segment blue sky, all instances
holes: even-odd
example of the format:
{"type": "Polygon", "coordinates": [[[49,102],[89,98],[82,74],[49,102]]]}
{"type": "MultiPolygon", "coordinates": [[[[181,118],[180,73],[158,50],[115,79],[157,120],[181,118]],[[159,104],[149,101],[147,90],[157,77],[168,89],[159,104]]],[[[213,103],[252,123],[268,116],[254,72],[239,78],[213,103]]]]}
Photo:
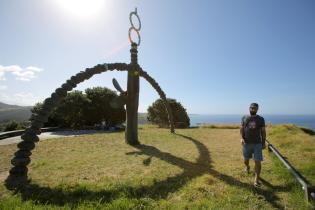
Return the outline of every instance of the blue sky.
{"type": "MultiPolygon", "coordinates": [[[[238,1],[230,0],[202,1],[174,0],[170,1],[164,0],[155,1],[145,0],[107,0],[90,14],[87,6],[85,11],[74,11],[75,5],[70,10],[61,5],[60,0],[12,0],[8,1],[0,1],[0,101],[12,104],[31,105],[46,98],[67,79],[78,72],[99,63],[122,62],[129,62],[129,47],[127,33],[130,26],[129,14],[136,6],[142,22],[141,36],[142,42],[139,48],[139,64],[157,80],[168,96],[181,102],[189,113],[208,114],[242,114],[248,112],[248,105],[254,101],[261,104],[261,114],[315,114],[315,39],[315,1],[265,0],[242,0],[238,1]]],[[[111,81],[114,76],[125,89],[126,85],[126,73],[115,72],[98,75],[79,85],[76,89],[83,90],[89,87],[104,86],[114,89],[111,81]]],[[[147,108],[159,96],[142,78],[141,85],[139,111],[144,113],[147,108]]],[[[94,5],[97,0],[76,0],[82,2],[87,1],[94,5]]]]}

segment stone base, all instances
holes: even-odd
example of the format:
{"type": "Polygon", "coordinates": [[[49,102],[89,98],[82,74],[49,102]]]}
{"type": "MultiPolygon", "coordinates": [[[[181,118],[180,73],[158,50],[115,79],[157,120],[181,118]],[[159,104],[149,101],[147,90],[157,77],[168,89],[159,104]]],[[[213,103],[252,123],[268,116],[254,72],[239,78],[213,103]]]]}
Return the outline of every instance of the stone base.
{"type": "Polygon", "coordinates": [[[9,175],[5,181],[4,186],[5,184],[5,187],[9,190],[16,190],[25,186],[29,184],[30,182],[30,178],[29,180],[27,176],[17,176],[9,175]]]}

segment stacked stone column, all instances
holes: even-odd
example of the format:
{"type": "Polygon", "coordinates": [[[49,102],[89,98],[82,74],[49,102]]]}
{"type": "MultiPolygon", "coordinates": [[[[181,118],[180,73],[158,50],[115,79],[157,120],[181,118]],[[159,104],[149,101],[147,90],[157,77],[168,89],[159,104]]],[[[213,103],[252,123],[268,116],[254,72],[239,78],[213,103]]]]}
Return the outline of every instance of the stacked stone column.
{"type": "Polygon", "coordinates": [[[32,115],[30,119],[31,121],[31,126],[25,130],[24,134],[21,137],[22,141],[17,144],[18,150],[11,161],[11,163],[13,166],[9,172],[9,175],[5,182],[7,188],[12,189],[17,188],[24,185],[29,181],[27,176],[28,170],[27,166],[30,164],[32,151],[35,147],[35,143],[39,141],[38,135],[42,132],[40,130],[48,119],[48,117],[52,109],[57,106],[62,99],[66,96],[68,91],[70,91],[74,88],[80,83],[90,78],[94,75],[104,72],[108,70],[113,70],[115,69],[120,71],[127,70],[127,64],[121,63],[116,63],[114,64],[101,64],[94,67],[86,69],[86,71],[82,71],[72,77],[64,83],[61,87],[56,89],[54,93],[52,93],[50,97],[44,100],[43,105],[41,109],[38,113],[32,115]]]}
{"type": "MultiPolygon", "coordinates": [[[[35,143],[39,141],[39,135],[44,124],[48,119],[48,117],[54,107],[55,108],[66,96],[68,91],[70,91],[83,81],[91,78],[93,75],[102,73],[108,71],[116,70],[121,71],[128,71],[128,77],[130,76],[134,80],[136,80],[129,83],[137,86],[132,91],[127,93],[133,96],[131,105],[133,108],[132,116],[127,115],[127,119],[133,120],[129,130],[130,138],[137,141],[128,142],[126,143],[136,144],[138,143],[137,130],[137,111],[139,95],[139,76],[144,77],[153,87],[158,93],[164,102],[168,113],[169,121],[172,133],[174,133],[174,129],[173,116],[165,94],[162,90],[157,82],[144,71],[140,67],[137,62],[137,50],[136,46],[131,49],[131,64],[120,63],[108,64],[100,64],[92,68],[88,68],[84,71],[82,71],[73,76],[53,92],[50,97],[44,100],[41,110],[37,113],[32,115],[30,119],[31,121],[31,126],[25,130],[24,134],[21,137],[22,141],[17,144],[18,150],[11,161],[13,166],[9,172],[9,175],[4,183],[8,189],[16,189],[25,185],[29,182],[28,175],[28,166],[31,162],[31,152],[35,147],[35,143]]],[[[128,127],[128,123],[127,121],[126,137],[127,139],[128,127]]]]}
{"type": "Polygon", "coordinates": [[[148,81],[151,85],[158,93],[160,97],[163,101],[168,114],[169,123],[171,131],[171,133],[175,133],[174,125],[173,116],[170,105],[167,100],[166,96],[164,92],[156,81],[145,71],[140,68],[139,72],[140,76],[141,76],[148,81]]]}

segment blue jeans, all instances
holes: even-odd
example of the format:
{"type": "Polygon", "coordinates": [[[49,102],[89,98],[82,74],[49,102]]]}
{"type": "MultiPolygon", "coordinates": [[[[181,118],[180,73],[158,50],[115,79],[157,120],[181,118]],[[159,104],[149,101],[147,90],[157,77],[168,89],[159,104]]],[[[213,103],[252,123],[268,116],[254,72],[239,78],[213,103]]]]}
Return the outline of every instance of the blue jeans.
{"type": "Polygon", "coordinates": [[[243,146],[243,155],[245,160],[248,160],[252,158],[254,154],[254,160],[259,161],[263,161],[262,149],[262,145],[261,143],[257,144],[246,144],[246,142],[243,146]]]}

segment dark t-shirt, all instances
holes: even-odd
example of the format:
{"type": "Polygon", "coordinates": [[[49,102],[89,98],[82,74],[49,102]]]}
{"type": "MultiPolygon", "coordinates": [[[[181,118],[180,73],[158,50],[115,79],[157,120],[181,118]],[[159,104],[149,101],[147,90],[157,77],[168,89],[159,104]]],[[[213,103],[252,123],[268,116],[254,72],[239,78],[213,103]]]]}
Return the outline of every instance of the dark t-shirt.
{"type": "Polygon", "coordinates": [[[245,143],[252,144],[258,144],[262,142],[261,132],[261,128],[264,127],[265,127],[265,122],[264,118],[258,115],[254,116],[252,116],[246,115],[248,116],[243,116],[241,123],[241,124],[244,129],[243,137],[245,141],[245,143]]]}

